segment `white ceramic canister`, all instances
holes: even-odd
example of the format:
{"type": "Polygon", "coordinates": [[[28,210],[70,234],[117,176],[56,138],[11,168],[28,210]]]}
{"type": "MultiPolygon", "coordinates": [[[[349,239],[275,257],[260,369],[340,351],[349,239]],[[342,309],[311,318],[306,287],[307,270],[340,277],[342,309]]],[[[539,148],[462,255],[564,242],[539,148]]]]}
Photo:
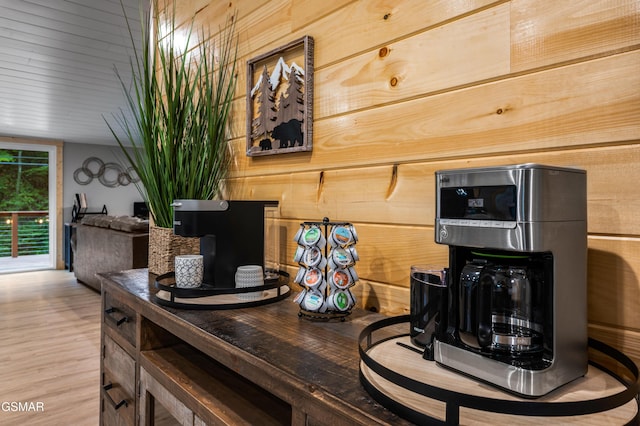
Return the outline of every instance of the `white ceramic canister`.
{"type": "Polygon", "coordinates": [[[198,287],[202,284],[203,278],[203,255],[177,255],[174,260],[175,275],[176,287],[183,288],[193,288],[198,287]]]}
{"type": "MultiPolygon", "coordinates": [[[[259,265],[242,265],[237,268],[235,276],[235,280],[236,288],[256,287],[264,285],[264,275],[262,267],[259,265]]],[[[262,298],[263,293],[261,289],[260,291],[236,294],[240,299],[246,301],[258,300],[262,298]]]]}

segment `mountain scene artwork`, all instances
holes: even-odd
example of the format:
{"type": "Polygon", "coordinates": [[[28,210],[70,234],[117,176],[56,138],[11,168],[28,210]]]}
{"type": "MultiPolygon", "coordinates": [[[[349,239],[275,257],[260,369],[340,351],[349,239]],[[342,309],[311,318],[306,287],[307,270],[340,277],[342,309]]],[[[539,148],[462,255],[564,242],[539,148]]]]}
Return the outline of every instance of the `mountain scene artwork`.
{"type": "Polygon", "coordinates": [[[252,137],[260,140],[259,145],[261,150],[268,150],[273,148],[273,141],[279,141],[279,148],[284,148],[303,145],[303,138],[301,127],[303,122],[304,100],[302,89],[304,82],[304,70],[294,62],[291,66],[287,65],[281,56],[277,61],[274,71],[269,75],[266,64],[251,95],[256,101],[259,107],[255,109],[258,115],[253,121],[252,137]],[[284,91],[278,90],[282,80],[288,82],[284,91]],[[280,94],[276,100],[276,93],[280,94]]]}
{"type": "MultiPolygon", "coordinates": [[[[310,101],[310,72],[296,63],[296,59],[302,59],[300,55],[289,56],[289,64],[283,56],[276,53],[265,60],[257,61],[253,64],[249,63],[250,83],[248,97],[247,156],[265,155],[288,152],[310,151],[311,147],[310,135],[311,117],[307,106],[310,101]],[[268,63],[271,58],[271,71],[268,63]]],[[[312,66],[305,55],[304,61],[308,68],[312,66]]]]}

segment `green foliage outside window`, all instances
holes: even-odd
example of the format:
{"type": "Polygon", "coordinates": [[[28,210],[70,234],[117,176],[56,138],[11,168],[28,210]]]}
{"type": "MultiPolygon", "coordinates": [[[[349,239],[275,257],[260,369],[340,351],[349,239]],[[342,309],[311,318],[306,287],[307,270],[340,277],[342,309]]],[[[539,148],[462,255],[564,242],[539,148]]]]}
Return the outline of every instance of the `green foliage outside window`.
{"type": "Polygon", "coordinates": [[[0,150],[0,211],[32,211],[48,209],[48,153],[37,151],[9,150],[0,150]]]}
{"type": "MultiPolygon", "coordinates": [[[[11,150],[0,150],[0,212],[29,211],[48,211],[48,153],[39,151],[11,150]]],[[[18,255],[48,253],[48,218],[41,216],[21,216],[18,223],[18,255]]],[[[0,257],[11,256],[11,233],[12,225],[10,221],[10,216],[1,216],[0,221],[0,257]]]]}

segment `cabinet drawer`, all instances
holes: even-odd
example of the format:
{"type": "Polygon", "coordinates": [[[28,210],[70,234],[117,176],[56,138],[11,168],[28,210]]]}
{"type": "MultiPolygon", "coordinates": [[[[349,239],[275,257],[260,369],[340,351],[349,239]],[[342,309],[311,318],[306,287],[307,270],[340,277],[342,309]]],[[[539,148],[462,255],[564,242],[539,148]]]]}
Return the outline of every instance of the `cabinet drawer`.
{"type": "Polygon", "coordinates": [[[130,356],[116,343],[108,336],[104,335],[103,358],[103,369],[101,386],[102,388],[102,405],[104,424],[131,425],[135,423],[135,360],[130,356]]]}
{"type": "Polygon", "coordinates": [[[102,425],[107,426],[135,426],[135,411],[132,404],[131,406],[117,409],[113,406],[104,398],[102,398],[103,409],[102,416],[102,425]]]}
{"type": "Polygon", "coordinates": [[[135,347],[136,327],[136,317],[135,313],[130,307],[111,296],[108,292],[104,292],[103,297],[104,321],[105,325],[115,330],[128,342],[135,347]]]}

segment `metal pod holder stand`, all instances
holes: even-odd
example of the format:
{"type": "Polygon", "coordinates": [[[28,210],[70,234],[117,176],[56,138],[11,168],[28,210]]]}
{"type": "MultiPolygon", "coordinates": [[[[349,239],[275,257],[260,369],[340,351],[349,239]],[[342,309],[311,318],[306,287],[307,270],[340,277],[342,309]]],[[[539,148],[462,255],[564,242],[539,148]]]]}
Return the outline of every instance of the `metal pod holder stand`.
{"type": "Polygon", "coordinates": [[[320,222],[307,221],[300,224],[300,228],[293,239],[299,244],[294,259],[300,267],[294,281],[300,285],[304,290],[293,300],[300,305],[298,316],[309,320],[326,321],[337,319],[344,321],[355,305],[356,300],[350,290],[358,280],[354,267],[359,258],[355,249],[357,235],[354,226],[347,222],[332,222],[326,217],[320,222]]]}

